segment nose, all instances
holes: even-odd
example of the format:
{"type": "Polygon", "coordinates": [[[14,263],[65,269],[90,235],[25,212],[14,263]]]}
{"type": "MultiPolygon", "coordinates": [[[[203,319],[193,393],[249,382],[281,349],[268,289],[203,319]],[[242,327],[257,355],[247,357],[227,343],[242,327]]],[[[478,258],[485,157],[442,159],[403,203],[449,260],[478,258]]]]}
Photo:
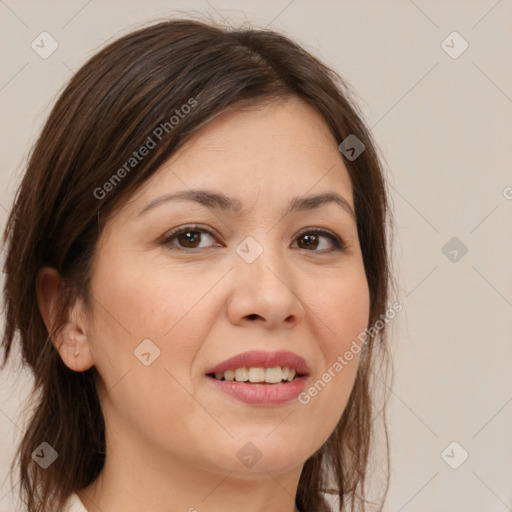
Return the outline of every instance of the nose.
{"type": "Polygon", "coordinates": [[[287,266],[283,256],[278,256],[276,251],[265,250],[254,262],[248,263],[239,257],[231,274],[233,285],[232,291],[227,302],[227,313],[230,320],[234,325],[243,325],[258,324],[268,329],[291,328],[301,322],[305,315],[305,306],[297,290],[299,283],[300,276],[290,270],[290,265],[287,266]]]}

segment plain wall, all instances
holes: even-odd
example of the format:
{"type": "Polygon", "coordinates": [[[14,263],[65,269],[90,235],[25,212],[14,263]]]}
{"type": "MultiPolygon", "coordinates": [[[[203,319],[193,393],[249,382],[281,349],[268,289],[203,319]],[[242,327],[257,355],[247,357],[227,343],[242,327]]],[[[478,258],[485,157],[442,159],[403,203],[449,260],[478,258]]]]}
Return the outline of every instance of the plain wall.
{"type": "MultiPolygon", "coordinates": [[[[24,160],[61,88],[84,61],[105,44],[145,22],[176,15],[176,11],[206,13],[220,21],[223,17],[233,24],[248,19],[254,27],[269,26],[292,37],[340,73],[357,90],[366,119],[383,154],[396,223],[394,259],[399,298],[405,309],[393,322],[394,383],[389,404],[392,472],[386,512],[487,512],[512,510],[512,269],[512,65],[510,60],[512,7],[510,0],[452,1],[399,0],[373,1],[203,1],[66,1],[7,0],[0,3],[2,54],[0,73],[1,142],[0,163],[0,224],[3,228],[23,171],[24,160]],[[31,49],[31,43],[43,31],[49,32],[60,47],[45,60],[31,49]],[[470,457],[456,469],[451,468],[460,461],[464,449],[470,457]],[[452,58],[465,44],[455,31],[470,45],[459,57],[452,58]],[[461,243],[468,249],[462,258],[461,243]]],[[[0,511],[13,511],[16,500],[8,479],[9,464],[21,431],[23,404],[31,383],[29,374],[19,371],[14,360],[0,377],[0,511]]]]}

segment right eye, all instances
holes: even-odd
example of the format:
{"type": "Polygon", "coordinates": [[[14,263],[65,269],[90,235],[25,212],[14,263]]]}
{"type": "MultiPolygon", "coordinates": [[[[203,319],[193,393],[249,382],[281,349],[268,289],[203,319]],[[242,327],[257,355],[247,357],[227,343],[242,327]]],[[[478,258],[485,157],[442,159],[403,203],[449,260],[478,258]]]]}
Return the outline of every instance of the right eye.
{"type": "Polygon", "coordinates": [[[175,250],[198,249],[207,247],[211,247],[213,245],[201,246],[202,239],[205,235],[211,239],[215,239],[213,235],[207,230],[193,226],[182,226],[175,229],[168,233],[161,242],[162,245],[171,250],[175,250]]]}

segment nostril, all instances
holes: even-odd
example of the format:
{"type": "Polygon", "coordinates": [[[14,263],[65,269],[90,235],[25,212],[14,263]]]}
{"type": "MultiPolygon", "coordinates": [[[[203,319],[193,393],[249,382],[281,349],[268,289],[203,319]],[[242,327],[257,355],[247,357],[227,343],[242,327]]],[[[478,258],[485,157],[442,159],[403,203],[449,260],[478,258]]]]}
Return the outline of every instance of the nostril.
{"type": "Polygon", "coordinates": [[[250,314],[249,316],[248,314],[248,318],[251,320],[254,320],[258,318],[260,316],[256,314],[250,314]]]}

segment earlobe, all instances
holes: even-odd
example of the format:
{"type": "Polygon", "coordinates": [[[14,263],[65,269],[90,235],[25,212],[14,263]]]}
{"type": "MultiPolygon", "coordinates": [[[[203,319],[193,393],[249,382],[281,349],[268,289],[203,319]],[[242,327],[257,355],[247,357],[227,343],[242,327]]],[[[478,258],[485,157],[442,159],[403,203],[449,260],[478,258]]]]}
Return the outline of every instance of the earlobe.
{"type": "Polygon", "coordinates": [[[83,316],[76,314],[75,307],[79,308],[79,304],[66,311],[68,321],[57,330],[53,331],[58,322],[59,284],[60,276],[56,270],[50,267],[43,267],[38,273],[36,281],[36,291],[39,309],[47,330],[50,334],[54,346],[59,353],[62,360],[71,370],[79,372],[87,370],[94,365],[94,361],[86,334],[85,326],[78,320],[83,316]]]}
{"type": "Polygon", "coordinates": [[[72,322],[68,322],[62,328],[57,335],[54,344],[66,366],[74,371],[81,372],[91,368],[94,364],[94,359],[92,355],[87,337],[82,330],[80,326],[72,322]]]}

